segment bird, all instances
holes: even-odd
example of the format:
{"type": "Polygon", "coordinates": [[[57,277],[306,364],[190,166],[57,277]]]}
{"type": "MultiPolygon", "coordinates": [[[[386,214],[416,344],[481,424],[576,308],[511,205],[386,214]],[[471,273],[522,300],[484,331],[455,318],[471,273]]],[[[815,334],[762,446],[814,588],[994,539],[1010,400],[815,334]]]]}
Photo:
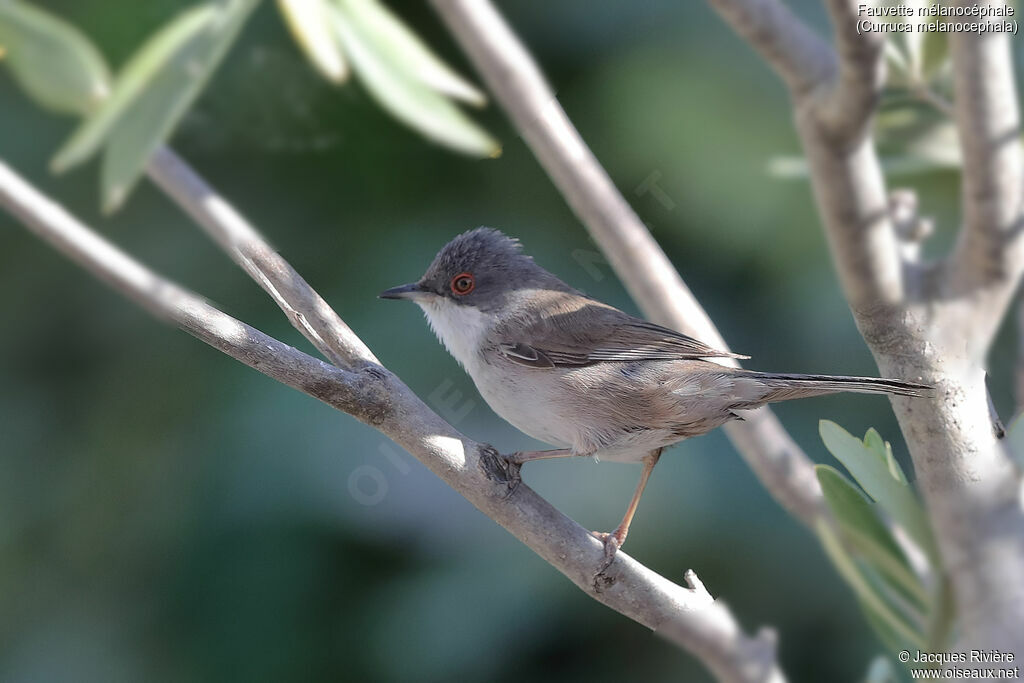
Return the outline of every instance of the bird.
{"type": "Polygon", "coordinates": [[[419,281],[382,291],[378,297],[415,301],[441,343],[470,376],[481,396],[496,414],[524,433],[555,448],[548,450],[515,452],[504,456],[515,468],[538,459],[589,456],[599,460],[642,464],[641,477],[620,524],[610,533],[593,533],[604,543],[605,569],[624,542],[648,480],[665,448],[742,417],[742,412],[775,402],[842,392],[928,397],[932,387],[911,381],[865,377],[761,372],[720,364],[712,359],[745,359],[750,357],[717,349],[677,331],[637,318],[571,287],[525,254],[519,241],[493,228],[481,227],[459,234],[440,250],[419,281]]]}

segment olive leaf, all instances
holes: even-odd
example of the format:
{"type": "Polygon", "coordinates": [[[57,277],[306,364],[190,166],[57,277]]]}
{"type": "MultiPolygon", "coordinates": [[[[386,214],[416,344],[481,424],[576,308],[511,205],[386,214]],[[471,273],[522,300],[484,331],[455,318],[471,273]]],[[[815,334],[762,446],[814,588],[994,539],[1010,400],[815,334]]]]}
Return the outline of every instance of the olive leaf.
{"type": "Polygon", "coordinates": [[[117,210],[141,175],[151,153],[166,140],[201,90],[229,47],[258,0],[226,0],[218,3],[198,5],[183,12],[149,39],[133,56],[115,80],[110,97],[91,115],[85,119],[66,144],[58,151],[51,164],[54,171],[62,172],[86,160],[102,147],[106,146],[101,173],[102,205],[106,212],[117,210]]]}
{"type": "Polygon", "coordinates": [[[474,123],[444,96],[424,83],[407,68],[407,58],[392,40],[383,39],[358,2],[341,1],[334,4],[333,25],[344,50],[361,82],[376,101],[399,120],[418,131],[427,138],[460,152],[479,157],[493,157],[500,154],[500,147],[496,140],[474,123]]]}
{"type": "Polygon", "coordinates": [[[835,469],[827,465],[815,465],[815,471],[828,505],[837,521],[844,540],[851,549],[896,591],[917,609],[922,609],[928,604],[930,597],[913,571],[903,552],[875,511],[874,506],[855,485],[835,469]]]}
{"type": "Polygon", "coordinates": [[[9,67],[14,78],[27,94],[43,107],[59,113],[87,114],[95,109],[109,93],[110,74],[102,55],[78,29],[59,18],[28,3],[15,0],[0,1],[0,46],[5,54],[2,63],[9,67]]]}
{"type": "Polygon", "coordinates": [[[377,0],[335,0],[361,28],[364,33],[381,52],[389,56],[399,68],[418,79],[425,85],[442,94],[478,107],[486,103],[485,95],[461,76],[431,51],[413,31],[385,6],[377,0]]]}
{"type": "Polygon", "coordinates": [[[315,68],[333,83],[344,83],[348,78],[349,70],[343,53],[330,24],[330,7],[327,0],[278,0],[278,6],[294,38],[315,68]]]}
{"type": "Polygon", "coordinates": [[[923,509],[914,492],[902,476],[902,470],[897,474],[893,473],[886,454],[877,452],[862,441],[847,432],[834,422],[823,420],[819,423],[820,436],[826,447],[846,468],[871,499],[877,502],[887,513],[932,560],[938,557],[933,535],[923,509]]]}

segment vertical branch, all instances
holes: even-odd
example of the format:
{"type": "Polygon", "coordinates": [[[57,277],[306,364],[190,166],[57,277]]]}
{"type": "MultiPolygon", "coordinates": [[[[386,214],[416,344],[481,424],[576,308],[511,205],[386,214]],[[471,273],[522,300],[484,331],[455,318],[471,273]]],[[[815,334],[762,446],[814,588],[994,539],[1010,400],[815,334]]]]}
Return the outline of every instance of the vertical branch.
{"type": "Polygon", "coordinates": [[[1021,296],[1018,301],[1016,311],[1017,355],[1015,376],[1016,380],[1015,385],[1015,394],[1016,406],[1014,416],[1024,415],[1024,296],[1021,296]]]}
{"type": "MultiPolygon", "coordinates": [[[[964,225],[953,258],[953,291],[958,295],[972,296],[984,312],[977,310],[973,316],[983,327],[975,332],[986,344],[970,350],[975,360],[983,357],[1015,289],[1024,265],[1024,227],[1021,222],[1022,196],[1024,192],[1024,159],[1021,148],[1019,111],[1009,36],[1001,31],[983,33],[957,32],[950,34],[950,46],[953,59],[956,120],[963,158],[962,194],[964,225]]],[[[962,5],[980,5],[991,7],[1001,3],[990,2],[958,2],[962,5]]]]}
{"type": "MultiPolygon", "coordinates": [[[[956,111],[964,157],[964,229],[950,267],[927,271],[902,261],[896,232],[887,206],[884,177],[868,130],[881,85],[881,49],[877,38],[857,34],[853,23],[861,3],[828,0],[840,65],[831,79],[809,94],[791,89],[797,126],[807,156],[819,208],[847,300],[884,375],[923,379],[938,386],[936,398],[914,401],[894,397],[893,406],[912,455],[916,474],[955,594],[962,639],[961,647],[986,647],[1024,655],[1024,521],[1020,485],[993,428],[981,363],[1024,266],[1020,220],[1022,179],[1016,96],[1007,36],[999,33],[951,33],[956,87],[956,111]]],[[[790,64],[781,63],[770,54],[781,31],[768,19],[755,26],[736,18],[766,4],[782,6],[777,0],[708,0],[791,84],[790,64]]]]}

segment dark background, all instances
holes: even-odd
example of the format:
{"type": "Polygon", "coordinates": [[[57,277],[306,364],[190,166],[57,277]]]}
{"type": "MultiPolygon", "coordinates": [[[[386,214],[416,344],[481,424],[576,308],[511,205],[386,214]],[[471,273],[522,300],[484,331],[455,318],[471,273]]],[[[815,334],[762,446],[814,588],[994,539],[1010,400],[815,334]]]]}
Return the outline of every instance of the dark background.
{"type": "MultiPolygon", "coordinates": [[[[380,434],[256,373],[144,314],[0,214],[0,681],[535,681],[710,680],[696,660],[586,596],[380,434]]],[[[397,374],[463,432],[505,450],[541,447],[495,417],[410,304],[378,301],[377,291],[417,278],[440,246],[462,230],[485,224],[519,237],[541,264],[588,293],[635,312],[623,289],[523,143],[494,106],[474,116],[503,141],[499,160],[470,161],[427,143],[380,112],[357,83],[334,89],[318,78],[294,47],[272,3],[265,3],[173,140],[173,146],[246,214],[397,374]]],[[[770,159],[799,154],[783,87],[701,2],[594,3],[562,0],[558,3],[504,2],[501,7],[545,70],[569,115],[733,346],[760,370],[877,374],[838,288],[806,180],[772,177],[770,159]],[[667,201],[636,191],[654,173],[667,201]]],[[[627,551],[677,583],[691,567],[751,631],[767,623],[779,629],[781,663],[795,681],[858,680],[881,647],[811,534],[779,510],[720,432],[674,447],[660,463],[632,529],[627,551]]],[[[44,169],[75,121],[40,112],[0,69],[0,156],[117,244],[261,330],[308,349],[274,305],[167,200],[144,181],[117,216],[100,216],[95,165],[55,179],[44,169]]],[[[640,471],[635,466],[555,461],[529,465],[524,478],[561,509],[590,528],[606,530],[616,525],[640,471]]],[[[116,66],[183,4],[165,1],[67,0],[40,3],[83,28],[116,66]]],[[[908,465],[898,429],[884,398],[843,395],[778,406],[785,425],[813,459],[831,461],[817,437],[817,420],[831,418],[858,435],[874,425],[908,465]]],[[[942,170],[891,182],[919,187],[924,210],[937,218],[939,243],[948,243],[957,223],[958,174],[942,170]]],[[[453,42],[424,3],[392,4],[441,53],[472,75],[453,42]]],[[[1006,332],[993,355],[992,383],[997,407],[1010,411],[1011,338],[1006,332]]],[[[808,17],[824,27],[816,6],[808,17]]]]}

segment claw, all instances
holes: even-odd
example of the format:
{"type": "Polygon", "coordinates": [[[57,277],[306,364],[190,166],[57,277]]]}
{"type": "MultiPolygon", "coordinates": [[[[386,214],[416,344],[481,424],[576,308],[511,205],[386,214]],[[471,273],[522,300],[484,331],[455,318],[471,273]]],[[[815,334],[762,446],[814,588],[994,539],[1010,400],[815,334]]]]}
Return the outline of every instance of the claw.
{"type": "Polygon", "coordinates": [[[514,459],[514,454],[510,456],[502,455],[496,449],[484,443],[481,447],[479,463],[485,474],[489,479],[497,483],[504,483],[507,488],[505,498],[511,496],[522,481],[520,473],[521,467],[514,459]]]}
{"type": "Polygon", "coordinates": [[[603,543],[604,547],[604,557],[597,571],[594,575],[594,586],[599,593],[603,587],[611,585],[615,580],[603,574],[613,562],[618,551],[624,540],[620,535],[618,531],[612,533],[602,532],[591,532],[592,535],[603,543]]]}

